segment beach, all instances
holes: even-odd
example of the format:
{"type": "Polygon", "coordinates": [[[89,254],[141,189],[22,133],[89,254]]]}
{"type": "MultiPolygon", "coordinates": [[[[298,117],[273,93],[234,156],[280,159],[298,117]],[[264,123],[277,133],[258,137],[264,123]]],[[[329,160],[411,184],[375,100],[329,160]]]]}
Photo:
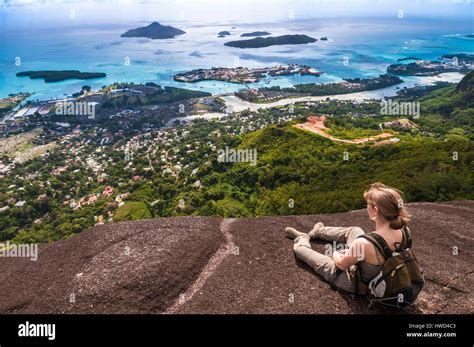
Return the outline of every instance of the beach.
{"type": "Polygon", "coordinates": [[[232,94],[219,96],[225,101],[226,109],[226,113],[219,113],[213,112],[174,118],[167,123],[167,126],[171,126],[175,120],[184,121],[190,121],[196,119],[219,119],[233,112],[240,112],[245,110],[249,110],[254,112],[260,109],[266,109],[274,107],[290,105],[299,102],[320,102],[328,99],[345,101],[362,102],[368,100],[382,100],[382,99],[395,96],[398,91],[404,88],[411,88],[417,86],[424,86],[440,82],[458,83],[464,76],[462,73],[445,73],[434,76],[413,77],[404,77],[404,82],[400,84],[377,90],[353,93],[335,95],[319,96],[308,96],[297,98],[288,98],[269,103],[254,103],[243,100],[232,94]]]}
{"type": "MultiPolygon", "coordinates": [[[[240,112],[244,110],[256,111],[259,109],[264,109],[292,104],[299,102],[317,102],[326,100],[328,98],[335,100],[350,100],[356,102],[360,102],[373,99],[376,100],[380,100],[387,97],[392,97],[396,95],[397,91],[406,88],[411,88],[417,86],[423,86],[433,84],[436,82],[447,82],[456,83],[460,81],[464,75],[457,73],[445,73],[436,76],[426,77],[413,77],[405,78],[404,82],[400,84],[377,90],[353,93],[335,95],[319,96],[309,96],[297,98],[288,98],[269,103],[254,103],[243,100],[234,95],[229,95],[221,97],[226,102],[227,112],[240,112]]],[[[206,118],[205,114],[202,118],[206,118]]]]}

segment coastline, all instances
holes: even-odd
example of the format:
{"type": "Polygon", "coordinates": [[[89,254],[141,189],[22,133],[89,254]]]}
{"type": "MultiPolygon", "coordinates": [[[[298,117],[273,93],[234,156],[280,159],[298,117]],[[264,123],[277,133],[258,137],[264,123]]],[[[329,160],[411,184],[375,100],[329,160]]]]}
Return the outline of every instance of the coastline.
{"type": "MultiPolygon", "coordinates": [[[[314,96],[292,97],[266,103],[255,103],[243,100],[236,96],[235,93],[221,94],[214,94],[213,97],[219,97],[223,99],[225,104],[225,113],[213,112],[205,113],[172,118],[164,125],[167,127],[171,126],[174,121],[188,121],[196,119],[219,119],[233,112],[240,112],[246,110],[254,111],[292,104],[300,102],[318,102],[328,99],[345,101],[362,102],[366,100],[380,100],[387,97],[393,97],[400,90],[417,86],[421,86],[433,84],[437,82],[445,82],[458,83],[464,76],[463,74],[454,72],[444,73],[434,76],[412,76],[406,77],[402,83],[375,90],[342,94],[337,94],[321,96],[314,96]]],[[[7,114],[0,119],[0,125],[9,119],[7,114]]]]}
{"type": "Polygon", "coordinates": [[[357,102],[361,102],[365,100],[374,99],[379,100],[388,97],[392,97],[396,95],[397,91],[406,88],[411,88],[417,85],[428,85],[433,84],[436,82],[447,82],[458,83],[465,75],[458,73],[444,73],[436,76],[424,77],[416,77],[406,78],[403,83],[385,88],[369,91],[343,94],[320,96],[307,96],[303,97],[282,99],[271,103],[253,103],[239,99],[237,96],[233,95],[222,96],[221,98],[225,101],[227,109],[231,108],[232,112],[238,112],[249,109],[251,111],[256,111],[259,109],[265,109],[280,106],[284,106],[295,103],[300,102],[322,101],[328,98],[343,101],[351,100],[357,102]]]}
{"type": "Polygon", "coordinates": [[[226,113],[205,113],[198,115],[191,115],[183,117],[176,117],[169,121],[166,126],[170,126],[175,120],[186,121],[197,119],[210,119],[223,117],[233,112],[240,112],[245,110],[256,111],[260,109],[266,109],[279,106],[284,106],[300,102],[314,102],[323,101],[329,98],[335,100],[361,102],[368,100],[380,100],[386,97],[394,97],[398,91],[404,88],[411,88],[419,85],[423,86],[433,84],[436,82],[446,82],[457,83],[465,76],[460,73],[450,72],[452,73],[445,73],[434,76],[426,76],[420,77],[416,76],[405,79],[403,83],[380,89],[369,91],[344,94],[321,96],[308,96],[283,99],[269,103],[254,103],[242,100],[233,94],[219,95],[224,100],[226,108],[226,113]]]}
{"type": "MultiPolygon", "coordinates": [[[[5,28],[11,35],[0,55],[3,59],[1,66],[4,77],[0,89],[0,97],[20,91],[36,92],[34,99],[56,99],[79,91],[84,82],[69,80],[49,85],[40,80],[19,79],[14,75],[21,70],[64,70],[73,68],[82,71],[102,71],[108,74],[103,80],[86,82],[94,89],[117,82],[153,82],[161,85],[180,86],[169,77],[181,71],[218,66],[225,62],[233,65],[236,49],[221,45],[232,38],[217,41],[216,32],[229,29],[235,40],[240,33],[258,30],[264,30],[278,36],[303,30],[310,36],[317,38],[328,36],[331,40],[313,45],[291,46],[287,48],[283,46],[241,52],[240,65],[252,67],[267,66],[273,63],[281,64],[293,62],[312,65],[327,73],[320,81],[337,82],[339,76],[350,78],[372,76],[383,72],[383,66],[395,63],[397,59],[412,56],[428,60],[435,59],[446,53],[472,53],[471,41],[445,36],[457,33],[470,32],[471,24],[466,21],[446,24],[444,29],[436,21],[427,23],[422,29],[418,19],[404,18],[405,31],[398,33],[394,31],[380,36],[387,21],[376,18],[363,19],[355,18],[342,20],[322,19],[317,21],[321,27],[314,26],[314,21],[299,18],[294,21],[263,23],[232,23],[225,21],[214,23],[207,21],[191,22],[184,27],[182,22],[163,19],[163,24],[185,29],[188,33],[179,37],[179,44],[170,44],[159,40],[119,38],[126,30],[143,25],[132,20],[110,26],[99,25],[75,26],[61,32],[53,28],[35,31],[35,26],[25,26],[22,30],[10,20],[5,28]],[[21,69],[10,62],[11,57],[16,57],[19,50],[24,55],[34,48],[37,53],[34,61],[23,61],[21,69]],[[347,34],[344,23],[353,25],[366,24],[356,37],[347,34]],[[131,66],[123,66],[123,51],[134,50],[131,66]],[[348,66],[342,66],[342,59],[351,52],[356,53],[348,66]],[[396,43],[396,51],[390,51],[390,43],[396,43]],[[427,46],[426,50],[419,50],[420,46],[427,46]],[[87,39],[92,34],[95,40],[87,39]],[[423,41],[414,39],[423,37],[423,41]],[[81,52],[80,58],[75,52],[81,52]],[[235,24],[237,29],[230,29],[235,24]],[[133,68],[133,73],[126,72],[133,68]]],[[[233,92],[239,85],[203,83],[192,87],[215,93],[220,91],[233,92]]],[[[274,84],[286,88],[292,84],[310,83],[313,81],[285,78],[274,84]]],[[[392,23],[399,23],[395,18],[392,23]]],[[[30,12],[21,15],[29,16],[30,12]]]]}
{"type": "Polygon", "coordinates": [[[439,75],[426,77],[414,77],[400,84],[376,90],[362,92],[322,96],[309,96],[283,99],[270,103],[254,103],[242,100],[233,94],[219,95],[224,100],[227,112],[223,113],[213,112],[172,118],[167,122],[166,127],[170,127],[174,121],[189,121],[197,119],[219,119],[233,112],[240,112],[245,110],[256,111],[260,109],[266,109],[279,106],[284,106],[299,102],[306,102],[323,101],[329,98],[335,100],[361,102],[372,99],[379,100],[388,97],[395,96],[398,90],[405,88],[411,88],[420,85],[429,85],[438,82],[447,82],[458,83],[465,75],[458,73],[444,73],[439,75]]]}

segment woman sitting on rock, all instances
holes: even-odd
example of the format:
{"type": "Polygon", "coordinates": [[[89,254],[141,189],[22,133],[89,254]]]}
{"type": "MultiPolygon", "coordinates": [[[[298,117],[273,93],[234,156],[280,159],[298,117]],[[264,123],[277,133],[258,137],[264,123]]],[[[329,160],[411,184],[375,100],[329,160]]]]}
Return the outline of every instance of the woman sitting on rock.
{"type": "MultiPolygon", "coordinates": [[[[285,236],[294,240],[294,251],[297,258],[305,262],[334,287],[348,293],[357,294],[355,277],[355,265],[358,264],[362,281],[366,283],[379,274],[385,261],[383,256],[370,241],[359,237],[365,233],[360,227],[329,227],[318,221],[309,233],[300,232],[288,226],[285,230],[285,236]],[[318,252],[311,248],[310,239],[318,239],[345,244],[347,249],[332,252],[332,257],[318,252]]],[[[363,195],[367,203],[368,217],[375,222],[375,233],[383,237],[393,251],[398,249],[403,245],[405,240],[401,229],[410,221],[410,216],[403,204],[400,191],[380,183],[370,184],[363,195]]]]}

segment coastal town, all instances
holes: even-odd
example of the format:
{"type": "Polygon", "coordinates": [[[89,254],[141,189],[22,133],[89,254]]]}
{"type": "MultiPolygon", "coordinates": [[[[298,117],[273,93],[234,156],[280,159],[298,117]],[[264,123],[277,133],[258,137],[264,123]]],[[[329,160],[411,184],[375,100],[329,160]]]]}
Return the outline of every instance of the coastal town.
{"type": "Polygon", "coordinates": [[[420,59],[413,57],[409,57],[403,60],[413,61],[407,64],[402,63],[389,65],[386,72],[400,75],[419,76],[434,76],[443,73],[455,72],[466,73],[474,68],[474,56],[467,54],[458,54],[456,55],[443,55],[440,60],[432,61],[420,59]]]}
{"type": "MultiPolygon", "coordinates": [[[[178,188],[183,184],[198,190],[203,186],[197,176],[198,171],[205,169],[206,157],[210,160],[225,143],[224,139],[257,130],[278,122],[288,122],[301,116],[293,112],[288,114],[270,115],[243,113],[237,116],[230,114],[217,121],[196,120],[187,122],[182,120],[180,127],[149,126],[145,129],[124,119],[120,119],[121,129],[115,130],[117,119],[107,119],[100,125],[88,124],[62,125],[39,118],[30,121],[31,116],[18,117],[6,123],[15,125],[14,130],[7,125],[9,136],[0,140],[0,185],[4,202],[0,207],[0,214],[30,206],[55,204],[62,213],[76,215],[89,215],[87,219],[75,226],[66,223],[63,232],[67,234],[92,225],[113,222],[115,213],[126,204],[128,199],[136,200],[137,186],[171,182],[178,188]],[[27,162],[18,160],[26,153],[31,153],[27,162]],[[50,150],[37,151],[46,144],[50,150]]],[[[40,209],[35,212],[29,207],[31,219],[23,220],[25,226],[40,227],[42,223],[48,223],[52,215],[40,209]]],[[[159,214],[165,202],[159,198],[163,193],[156,192],[150,195],[149,208],[159,214]]],[[[186,209],[186,203],[176,207],[178,211],[186,209]]],[[[132,112],[133,117],[140,118],[144,114],[132,112]]]]}
{"type": "Polygon", "coordinates": [[[210,93],[192,91],[176,88],[164,88],[150,83],[146,84],[118,84],[118,83],[92,91],[87,85],[81,91],[68,97],[51,100],[25,100],[24,94],[13,95],[0,101],[9,106],[0,110],[0,130],[5,136],[18,130],[18,125],[28,119],[27,125],[39,119],[47,117],[54,119],[57,126],[68,127],[75,123],[87,123],[116,118],[117,122],[127,128],[122,122],[126,123],[133,120],[140,119],[146,129],[148,124],[145,120],[157,126],[162,126],[170,119],[182,116],[186,114],[201,114],[207,112],[223,112],[224,107],[220,99],[212,97],[210,93]],[[66,110],[59,113],[59,108],[66,110]]]}

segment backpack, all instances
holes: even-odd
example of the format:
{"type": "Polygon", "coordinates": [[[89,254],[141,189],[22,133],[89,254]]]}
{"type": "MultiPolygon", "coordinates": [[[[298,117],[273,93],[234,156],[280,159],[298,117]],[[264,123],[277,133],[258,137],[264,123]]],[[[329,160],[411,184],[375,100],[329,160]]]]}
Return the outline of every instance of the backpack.
{"type": "Polygon", "coordinates": [[[408,227],[402,228],[403,239],[402,243],[396,251],[392,251],[384,238],[375,233],[370,233],[359,236],[371,242],[378,251],[384,256],[385,262],[382,269],[379,274],[367,283],[363,283],[359,265],[359,270],[356,276],[356,292],[359,292],[360,284],[364,287],[363,292],[369,300],[369,307],[376,303],[392,307],[403,308],[413,303],[424,286],[425,281],[417,260],[411,248],[412,242],[408,227]]]}

